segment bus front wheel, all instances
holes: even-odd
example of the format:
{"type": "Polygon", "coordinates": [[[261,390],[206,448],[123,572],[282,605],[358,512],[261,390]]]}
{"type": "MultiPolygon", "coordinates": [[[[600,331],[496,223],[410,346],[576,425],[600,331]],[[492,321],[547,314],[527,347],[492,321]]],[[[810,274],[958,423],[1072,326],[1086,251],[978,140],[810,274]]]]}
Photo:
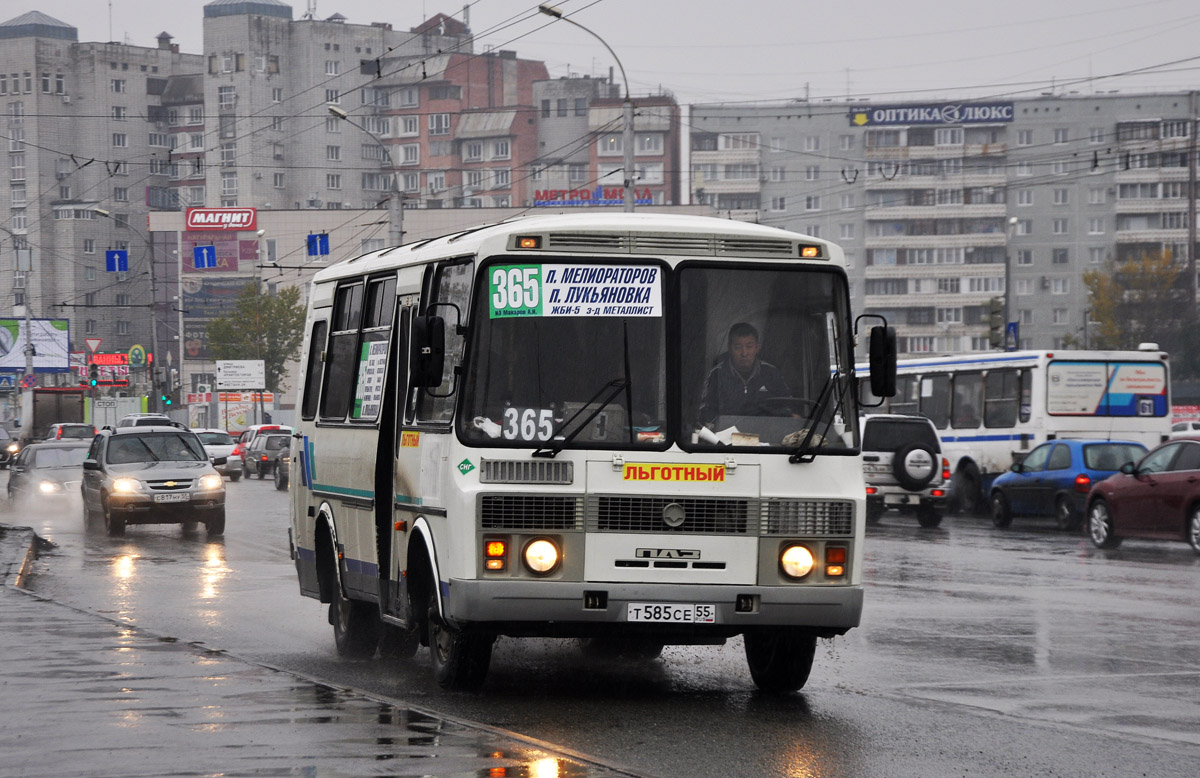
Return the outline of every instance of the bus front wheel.
{"type": "Polygon", "coordinates": [[[779,693],[793,692],[804,687],[810,673],[815,654],[816,636],[799,628],[791,627],[761,628],[746,632],[744,638],[747,661],[752,678],[758,688],[766,692],[779,693]]]}
{"type": "Polygon", "coordinates": [[[428,613],[429,642],[432,662],[436,681],[442,689],[458,691],[474,691],[479,689],[485,681],[489,667],[494,640],[493,636],[466,629],[457,629],[445,623],[439,612],[435,592],[431,592],[428,613]]]}

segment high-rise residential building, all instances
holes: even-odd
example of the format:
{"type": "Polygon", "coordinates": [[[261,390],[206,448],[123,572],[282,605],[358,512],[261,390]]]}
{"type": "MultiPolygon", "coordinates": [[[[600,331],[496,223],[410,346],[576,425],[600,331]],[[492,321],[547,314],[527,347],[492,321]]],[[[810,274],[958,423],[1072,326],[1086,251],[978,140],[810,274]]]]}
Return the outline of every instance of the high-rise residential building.
{"type": "Polygon", "coordinates": [[[856,311],[884,314],[897,328],[903,354],[988,351],[991,300],[1007,301],[1009,321],[1017,322],[1021,348],[1059,348],[1065,343],[1087,343],[1088,299],[1082,273],[1145,252],[1169,251],[1181,263],[1188,261],[1189,214],[1195,215],[1195,106],[1187,93],[1141,94],[1051,94],[1026,99],[944,103],[794,102],[786,104],[692,105],[689,184],[692,197],[731,214],[834,240],[846,249],[856,311]]]}
{"type": "Polygon", "coordinates": [[[149,306],[152,290],[166,268],[151,259],[146,222],[147,204],[167,183],[168,138],[162,103],[170,80],[204,69],[201,56],[181,54],[164,32],[153,47],[120,43],[78,42],[77,28],[34,10],[0,24],[0,104],[4,152],[0,191],[0,315],[70,319],[71,350],[82,353],[86,339],[102,339],[101,351],[126,352],[140,344],[148,351],[158,334],[169,342],[170,332],[151,333],[149,306]],[[128,270],[106,270],[106,251],[128,250],[128,270]]]}

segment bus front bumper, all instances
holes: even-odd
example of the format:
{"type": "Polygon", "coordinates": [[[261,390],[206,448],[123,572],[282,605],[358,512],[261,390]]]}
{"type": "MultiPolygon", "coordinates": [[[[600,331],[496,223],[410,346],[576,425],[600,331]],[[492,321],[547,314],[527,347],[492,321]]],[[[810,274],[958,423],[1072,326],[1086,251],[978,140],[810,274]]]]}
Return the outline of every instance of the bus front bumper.
{"type": "Polygon", "coordinates": [[[753,628],[788,626],[810,629],[821,636],[839,635],[860,624],[864,588],[859,585],[831,586],[753,586],[527,581],[509,581],[454,579],[442,585],[444,613],[451,624],[517,636],[570,637],[611,633],[619,625],[620,631],[673,634],[680,636],[732,636],[753,628]],[[630,622],[628,603],[715,606],[715,619],[712,623],[630,622]]]}

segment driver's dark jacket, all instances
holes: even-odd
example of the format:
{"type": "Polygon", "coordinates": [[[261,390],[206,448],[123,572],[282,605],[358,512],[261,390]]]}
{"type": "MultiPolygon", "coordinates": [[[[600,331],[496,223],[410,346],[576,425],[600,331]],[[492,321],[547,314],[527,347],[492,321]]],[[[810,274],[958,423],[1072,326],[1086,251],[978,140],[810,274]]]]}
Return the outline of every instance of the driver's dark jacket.
{"type": "Polygon", "coordinates": [[[705,380],[699,410],[699,421],[704,424],[711,424],[718,416],[739,415],[769,415],[770,410],[755,406],[768,398],[790,397],[791,393],[778,368],[769,363],[758,361],[751,375],[746,379],[736,371],[727,357],[710,371],[705,380]]]}

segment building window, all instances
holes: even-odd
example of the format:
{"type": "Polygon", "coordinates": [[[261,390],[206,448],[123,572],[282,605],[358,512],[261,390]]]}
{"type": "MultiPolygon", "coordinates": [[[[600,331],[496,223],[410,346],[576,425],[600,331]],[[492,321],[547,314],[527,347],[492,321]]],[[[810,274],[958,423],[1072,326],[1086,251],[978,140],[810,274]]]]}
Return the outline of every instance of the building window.
{"type": "Polygon", "coordinates": [[[1065,188],[1057,188],[1053,190],[1053,203],[1056,205],[1065,205],[1070,203],[1070,190],[1065,188]]]}
{"type": "Polygon", "coordinates": [[[236,103],[236,91],[234,86],[229,85],[218,87],[218,107],[226,110],[233,109],[236,103]]]}
{"type": "Polygon", "coordinates": [[[852,223],[844,223],[840,225],[840,238],[844,240],[852,240],[855,236],[855,225],[852,223]]]}
{"type": "Polygon", "coordinates": [[[429,134],[436,136],[450,134],[450,113],[437,113],[429,115],[429,134]]]}
{"type": "Polygon", "coordinates": [[[1032,234],[1033,228],[1033,224],[1032,219],[1022,219],[1017,221],[1016,230],[1016,234],[1023,236],[1032,234]]]}
{"type": "Polygon", "coordinates": [[[419,122],[417,116],[403,116],[399,118],[400,136],[417,136],[419,133],[419,122]]]}
{"type": "Polygon", "coordinates": [[[341,174],[326,174],[326,187],[329,189],[341,189],[341,174]]]}
{"type": "Polygon", "coordinates": [[[112,133],[112,146],[115,147],[122,148],[127,147],[127,135],[124,133],[112,133]]]}
{"type": "Polygon", "coordinates": [[[1015,293],[1019,296],[1023,296],[1031,294],[1033,290],[1033,283],[1031,279],[1016,279],[1015,284],[1015,293]]]}
{"type": "Polygon", "coordinates": [[[638,133],[635,139],[635,152],[641,154],[662,154],[663,150],[663,135],[660,133],[638,133]]]}
{"type": "Polygon", "coordinates": [[[551,115],[551,101],[548,99],[543,99],[541,102],[541,118],[549,118],[551,115]]]}
{"type": "Polygon", "coordinates": [[[238,195],[238,186],[237,173],[233,171],[221,172],[222,194],[223,197],[231,197],[238,195]]]}
{"type": "Polygon", "coordinates": [[[782,182],[786,180],[786,168],[782,166],[774,166],[770,168],[770,180],[773,182],[782,182]]]}
{"type": "Polygon", "coordinates": [[[221,158],[221,163],[224,165],[232,165],[236,163],[237,154],[236,147],[236,143],[223,143],[220,148],[221,158]]]}
{"type": "Polygon", "coordinates": [[[786,211],[786,197],[782,196],[777,197],[772,197],[770,203],[770,210],[776,212],[781,212],[786,211]]]}
{"type": "Polygon", "coordinates": [[[1104,204],[1106,201],[1106,190],[1101,187],[1089,188],[1089,205],[1095,205],[1104,204]]]}
{"type": "Polygon", "coordinates": [[[623,154],[623,139],[621,133],[611,134],[612,133],[600,136],[597,147],[597,154],[602,155],[610,156],[623,154]]]}
{"type": "Polygon", "coordinates": [[[129,202],[128,188],[124,187],[113,187],[113,200],[119,202],[129,202]]]}
{"type": "Polygon", "coordinates": [[[805,136],[804,147],[805,151],[812,152],[820,150],[820,136],[805,136]]]}
{"type": "Polygon", "coordinates": [[[273,184],[274,188],[284,188],[285,184],[285,174],[280,172],[273,173],[273,184]]]}
{"type": "Polygon", "coordinates": [[[1032,176],[1034,172],[1033,169],[1033,163],[1025,161],[1018,162],[1016,170],[1016,175],[1021,177],[1032,176]]]}
{"type": "Polygon", "coordinates": [[[1065,175],[1069,172],[1068,167],[1068,160],[1056,160],[1052,162],[1052,173],[1056,175],[1065,175]]]}
{"type": "Polygon", "coordinates": [[[1017,251],[1017,265],[1033,265],[1033,251],[1030,249],[1021,249],[1017,251]]]}
{"type": "Polygon", "coordinates": [[[963,145],[964,134],[962,128],[937,128],[935,131],[935,145],[939,146],[958,145],[963,145]]]}
{"type": "Polygon", "coordinates": [[[586,98],[580,97],[576,97],[574,100],[574,116],[587,116],[587,102],[586,98]]]}
{"type": "Polygon", "coordinates": [[[336,89],[325,89],[325,102],[328,104],[340,104],[340,90],[336,89]]]}
{"type": "Polygon", "coordinates": [[[188,109],[188,121],[191,125],[202,124],[204,120],[204,111],[202,107],[192,107],[188,109]]]}
{"type": "Polygon", "coordinates": [[[110,83],[112,92],[117,93],[126,93],[126,81],[123,79],[111,79],[110,83]]]}
{"type": "Polygon", "coordinates": [[[1052,251],[1052,264],[1069,264],[1069,253],[1067,248],[1054,248],[1052,251]]]}
{"type": "Polygon", "coordinates": [[[341,147],[336,145],[327,145],[326,150],[326,159],[329,161],[340,161],[341,157],[341,147]]]}
{"type": "Polygon", "coordinates": [[[842,194],[840,200],[840,206],[842,210],[852,209],[855,204],[855,198],[854,194],[842,194]]]}
{"type": "Polygon", "coordinates": [[[1088,221],[1088,234],[1095,235],[1104,234],[1105,230],[1105,219],[1102,217],[1091,217],[1088,221]]]}
{"type": "Polygon", "coordinates": [[[813,194],[805,197],[805,211],[819,211],[821,207],[820,203],[821,197],[813,194]]]}
{"type": "Polygon", "coordinates": [[[936,319],[938,323],[962,323],[962,307],[951,307],[949,308],[937,308],[936,313],[936,319]]]}
{"type": "Polygon", "coordinates": [[[1056,235],[1065,235],[1069,233],[1069,220],[1064,218],[1052,220],[1052,233],[1056,235]]]}
{"type": "Polygon", "coordinates": [[[1022,146],[1028,146],[1033,144],[1033,131],[1029,129],[1023,129],[1017,131],[1017,145],[1022,146]]]}
{"type": "Polygon", "coordinates": [[[815,224],[811,224],[804,228],[804,233],[811,237],[818,238],[820,237],[820,226],[815,224]]]}
{"type": "Polygon", "coordinates": [[[819,166],[805,166],[805,181],[812,181],[819,180],[820,176],[820,170],[819,166]]]}
{"type": "Polygon", "coordinates": [[[95,254],[95,240],[90,238],[84,238],[83,241],[83,253],[88,254],[95,254]]]}
{"type": "Polygon", "coordinates": [[[1055,278],[1051,280],[1051,294],[1056,295],[1065,295],[1070,293],[1070,279],[1066,278],[1055,278]]]}
{"type": "Polygon", "coordinates": [[[127,108],[123,106],[112,106],[112,120],[125,121],[127,118],[127,108]]]}
{"type": "Polygon", "coordinates": [[[1088,255],[1089,263],[1094,264],[1099,264],[1105,261],[1105,248],[1101,247],[1090,247],[1088,250],[1088,255]]]}
{"type": "Polygon", "coordinates": [[[1053,131],[1053,142],[1056,144],[1066,144],[1068,141],[1068,128],[1055,128],[1053,131]]]}
{"type": "Polygon", "coordinates": [[[271,92],[272,96],[272,101],[276,103],[282,102],[283,98],[283,89],[280,87],[273,87],[271,92]]]}
{"type": "Polygon", "coordinates": [[[483,146],[482,142],[476,141],[473,141],[464,143],[463,150],[463,157],[465,161],[480,161],[482,158],[482,152],[483,146]]]}
{"type": "Polygon", "coordinates": [[[854,135],[841,135],[839,138],[839,150],[846,151],[853,150],[856,144],[854,135]]]}
{"type": "Polygon", "coordinates": [[[331,116],[326,118],[326,133],[341,133],[341,124],[342,120],[340,118],[331,116]]]}
{"type": "Polygon", "coordinates": [[[270,129],[276,131],[282,131],[284,128],[283,117],[276,116],[271,118],[270,129]]]}
{"type": "Polygon", "coordinates": [[[1103,128],[1094,127],[1089,129],[1089,143],[1096,144],[1103,143],[1105,139],[1106,134],[1103,128]]]}
{"type": "Polygon", "coordinates": [[[492,170],[492,189],[503,189],[511,186],[511,171],[507,168],[501,168],[492,170]]]}
{"type": "Polygon", "coordinates": [[[340,71],[340,62],[336,61],[325,61],[325,75],[338,75],[340,71]]]}
{"type": "Polygon", "coordinates": [[[1017,191],[1017,206],[1032,206],[1034,203],[1034,190],[1030,189],[1022,189],[1017,191]]]}
{"type": "Polygon", "coordinates": [[[511,145],[508,139],[494,141],[492,145],[492,159],[497,160],[507,159],[511,158],[511,145]]]}
{"type": "Polygon", "coordinates": [[[420,146],[417,144],[405,144],[400,147],[401,153],[401,164],[409,165],[410,164],[418,164],[420,161],[420,154],[419,156],[420,146]]]}
{"type": "Polygon", "coordinates": [[[1064,308],[1055,308],[1053,311],[1052,323],[1056,325],[1064,325],[1069,323],[1068,309],[1064,308]]]}
{"type": "Polygon", "coordinates": [[[568,178],[571,183],[580,183],[587,181],[587,166],[584,164],[573,163],[568,166],[568,178]]]}
{"type": "Polygon", "coordinates": [[[718,139],[718,150],[727,150],[754,149],[759,147],[760,143],[760,135],[757,133],[732,133],[728,134],[721,134],[718,139]]]}

